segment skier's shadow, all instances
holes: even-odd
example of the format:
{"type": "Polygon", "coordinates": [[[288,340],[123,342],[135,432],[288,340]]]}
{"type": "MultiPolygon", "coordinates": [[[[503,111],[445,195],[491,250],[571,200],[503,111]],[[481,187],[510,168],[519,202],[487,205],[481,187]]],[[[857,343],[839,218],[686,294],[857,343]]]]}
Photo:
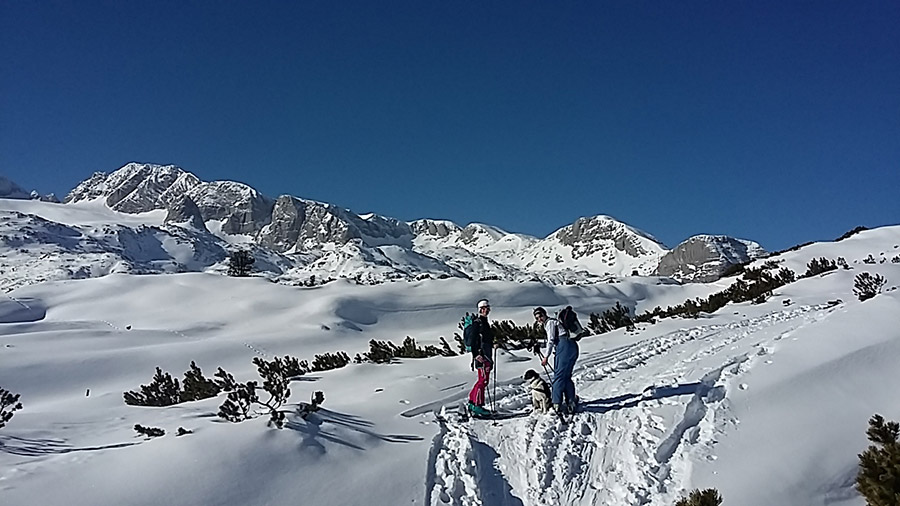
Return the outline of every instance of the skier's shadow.
{"type": "Polygon", "coordinates": [[[585,412],[603,413],[616,410],[635,407],[642,402],[686,395],[694,395],[702,386],[700,382],[690,383],[670,386],[650,387],[639,393],[633,394],[626,394],[610,398],[587,401],[580,403],[580,408],[585,412]]]}
{"type": "Polygon", "coordinates": [[[512,495],[512,488],[508,481],[498,469],[497,461],[500,456],[495,449],[480,441],[472,440],[477,472],[478,493],[483,503],[500,506],[523,506],[523,502],[519,498],[512,495]]]}
{"type": "Polygon", "coordinates": [[[0,452],[13,455],[34,457],[48,455],[102,450],[109,449],[122,448],[139,444],[141,442],[128,442],[105,445],[78,447],[73,446],[60,439],[50,439],[46,438],[38,439],[24,438],[4,435],[0,437],[0,452]]]}
{"type": "Polygon", "coordinates": [[[324,453],[325,449],[322,440],[362,451],[368,449],[363,446],[368,441],[380,441],[390,443],[409,443],[423,440],[422,436],[397,434],[381,434],[372,429],[374,423],[356,416],[320,408],[318,411],[309,414],[304,418],[299,417],[288,419],[285,424],[285,428],[290,429],[302,434],[302,440],[301,447],[313,447],[324,453]]]}

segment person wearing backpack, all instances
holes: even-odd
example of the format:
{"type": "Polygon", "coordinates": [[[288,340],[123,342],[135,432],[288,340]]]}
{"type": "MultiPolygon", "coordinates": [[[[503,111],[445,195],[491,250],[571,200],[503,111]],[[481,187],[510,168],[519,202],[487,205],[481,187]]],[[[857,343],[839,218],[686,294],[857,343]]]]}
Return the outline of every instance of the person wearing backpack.
{"type": "Polygon", "coordinates": [[[492,330],[487,317],[491,308],[488,299],[480,299],[477,304],[478,315],[464,330],[466,345],[471,348],[473,369],[477,372],[477,380],[469,394],[468,410],[475,415],[487,415],[491,413],[484,408],[485,400],[485,392],[489,383],[490,373],[493,368],[492,357],[495,346],[492,330]]]}
{"type": "Polygon", "coordinates": [[[534,318],[543,326],[547,336],[548,351],[546,356],[542,356],[542,365],[546,367],[550,355],[554,354],[554,371],[551,388],[551,402],[558,413],[562,413],[563,409],[570,413],[575,413],[577,399],[572,375],[575,364],[579,354],[578,337],[568,330],[555,318],[549,318],[546,311],[543,307],[536,307],[533,312],[534,318]]]}

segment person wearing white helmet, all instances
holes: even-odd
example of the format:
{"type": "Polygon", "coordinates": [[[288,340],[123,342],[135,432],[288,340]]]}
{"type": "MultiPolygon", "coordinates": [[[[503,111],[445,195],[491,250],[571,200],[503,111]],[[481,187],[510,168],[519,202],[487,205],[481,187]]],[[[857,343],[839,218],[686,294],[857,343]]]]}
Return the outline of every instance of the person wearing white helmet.
{"type": "Polygon", "coordinates": [[[490,413],[484,406],[485,402],[485,392],[489,383],[490,373],[493,367],[492,358],[492,353],[495,346],[492,330],[488,318],[491,307],[488,299],[480,299],[477,304],[478,317],[473,321],[471,352],[473,356],[473,364],[477,374],[477,380],[470,393],[468,407],[469,411],[476,415],[486,415],[490,413]]]}

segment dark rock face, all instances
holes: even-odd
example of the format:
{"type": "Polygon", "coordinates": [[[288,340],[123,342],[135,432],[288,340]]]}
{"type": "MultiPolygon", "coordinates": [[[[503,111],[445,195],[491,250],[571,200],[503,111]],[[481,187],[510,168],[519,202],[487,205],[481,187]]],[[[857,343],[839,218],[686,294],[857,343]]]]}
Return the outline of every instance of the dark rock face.
{"type": "Polygon", "coordinates": [[[760,257],[766,253],[757,243],[720,235],[699,235],[690,238],[680,244],[661,258],[656,275],[672,277],[684,282],[707,282],[717,280],[728,267],[760,257]]]}
{"type": "Polygon", "coordinates": [[[254,235],[264,226],[269,223],[274,205],[274,201],[262,195],[250,186],[241,183],[228,181],[217,181],[219,182],[201,183],[190,190],[188,194],[197,204],[205,221],[214,220],[222,221],[221,231],[228,234],[254,235]]]}
{"type": "Polygon", "coordinates": [[[459,227],[450,222],[435,220],[418,220],[410,223],[410,228],[413,234],[417,236],[425,235],[441,238],[449,237],[451,233],[460,231],[459,227]]]}
{"type": "Polygon", "coordinates": [[[169,224],[186,224],[198,231],[208,231],[203,220],[200,210],[191,198],[185,195],[178,201],[169,207],[164,223],[169,224]]]}
{"type": "Polygon", "coordinates": [[[300,236],[300,229],[306,220],[306,207],[303,201],[284,194],[276,200],[272,212],[270,223],[261,229],[256,239],[259,243],[278,252],[284,252],[289,250],[297,244],[300,236]]]}

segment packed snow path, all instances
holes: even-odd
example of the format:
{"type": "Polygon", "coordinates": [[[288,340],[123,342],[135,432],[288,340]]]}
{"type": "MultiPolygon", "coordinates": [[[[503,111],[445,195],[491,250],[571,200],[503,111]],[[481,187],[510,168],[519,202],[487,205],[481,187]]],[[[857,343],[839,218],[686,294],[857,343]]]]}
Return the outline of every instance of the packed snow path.
{"type": "MultiPolygon", "coordinates": [[[[748,369],[768,365],[780,342],[795,330],[825,318],[833,308],[825,305],[801,307],[725,324],[701,325],[664,334],[615,349],[581,355],[573,376],[583,408],[570,424],[564,424],[552,415],[535,415],[498,422],[445,420],[432,448],[425,503],[432,506],[455,505],[672,505],[690,489],[691,462],[700,459],[714,460],[717,437],[740,424],[729,412],[729,391],[750,387],[739,380],[748,369]]],[[[530,405],[530,397],[519,384],[498,387],[496,405],[510,410],[530,405]]]]}

